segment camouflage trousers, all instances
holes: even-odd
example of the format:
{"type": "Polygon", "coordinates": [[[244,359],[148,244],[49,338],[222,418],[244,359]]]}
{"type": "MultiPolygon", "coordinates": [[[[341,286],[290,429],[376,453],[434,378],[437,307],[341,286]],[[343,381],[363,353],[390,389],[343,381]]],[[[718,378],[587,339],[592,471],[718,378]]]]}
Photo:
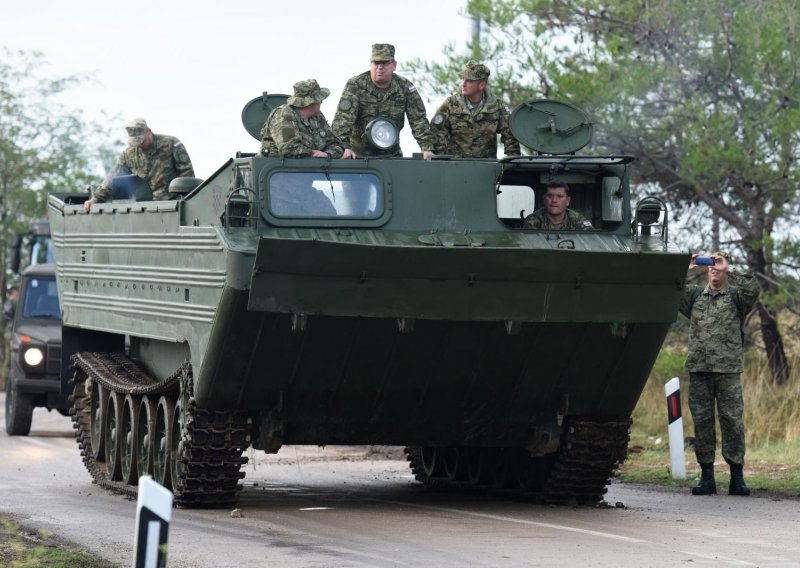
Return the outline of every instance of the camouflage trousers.
{"type": "Polygon", "coordinates": [[[724,373],[690,372],[689,406],[694,423],[695,437],[695,452],[698,463],[711,463],[715,462],[716,443],[715,420],[715,405],[718,410],[721,435],[722,454],[727,463],[744,464],[745,442],[743,419],[743,404],[742,387],[739,373],[724,373]]]}

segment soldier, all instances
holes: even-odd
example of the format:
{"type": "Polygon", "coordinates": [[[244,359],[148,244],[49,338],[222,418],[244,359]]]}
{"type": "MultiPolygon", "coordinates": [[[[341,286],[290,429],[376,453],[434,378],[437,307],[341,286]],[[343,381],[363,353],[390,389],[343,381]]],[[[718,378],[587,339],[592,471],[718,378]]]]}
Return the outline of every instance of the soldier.
{"type": "Polygon", "coordinates": [[[391,119],[399,129],[403,128],[406,115],[413,133],[423,153],[425,159],[430,159],[433,154],[433,138],[427,118],[424,104],[414,85],[408,80],[394,73],[397,63],[394,58],[396,48],[389,44],[373,44],[372,49],[370,70],[352,77],[345,86],[332,125],[333,130],[346,146],[353,149],[358,155],[402,157],[402,150],[398,147],[392,152],[384,153],[369,147],[362,140],[368,123],[379,116],[391,119]]]}
{"type": "MultiPolygon", "coordinates": [[[[679,311],[690,320],[689,344],[686,368],[690,375],[689,406],[694,421],[696,458],[701,467],[700,484],[692,489],[692,495],[705,495],[716,494],[714,467],[716,445],[715,426],[715,404],[718,409],[722,443],[722,454],[730,469],[729,495],[750,495],[743,477],[745,447],[742,388],[740,377],[742,371],[743,341],[742,325],[746,316],[756,304],[760,291],[758,283],[752,275],[731,273],[726,255],[718,252],[711,255],[714,264],[708,267],[707,286],[687,285],[679,311]]],[[[693,254],[688,269],[696,268],[697,254],[693,254]]]]}
{"type": "Polygon", "coordinates": [[[569,189],[567,183],[559,180],[552,180],[547,183],[544,199],[545,207],[541,208],[525,218],[523,228],[553,230],[586,230],[593,229],[591,222],[579,213],[567,208],[570,202],[569,189]]]}
{"type": "Polygon", "coordinates": [[[128,123],[125,128],[128,134],[128,146],[118,158],[109,175],[101,186],[97,188],[92,198],[84,202],[84,209],[89,212],[93,203],[101,203],[110,198],[112,181],[115,177],[124,173],[130,173],[144,180],[149,186],[155,200],[164,200],[169,198],[168,188],[171,181],[178,177],[194,177],[194,170],[186,149],[178,138],[161,134],[154,134],[143,118],[136,118],[128,123]]]}
{"type": "Polygon", "coordinates": [[[461,85],[460,94],[454,94],[447,98],[439,107],[431,122],[431,128],[434,135],[435,149],[436,154],[448,154],[462,158],[497,158],[497,135],[500,133],[506,156],[520,156],[520,144],[512,134],[509,124],[509,113],[505,106],[499,102],[497,98],[486,90],[490,71],[485,65],[470,60],[461,72],[461,85]]]}
{"type": "Polygon", "coordinates": [[[332,131],[320,109],[321,102],[330,95],[330,90],[319,86],[315,79],[297,82],[293,87],[294,94],[287,99],[287,103],[278,107],[271,112],[261,131],[262,141],[262,151],[271,156],[292,157],[312,157],[352,159],[356,155],[350,150],[345,148],[332,131]]]}

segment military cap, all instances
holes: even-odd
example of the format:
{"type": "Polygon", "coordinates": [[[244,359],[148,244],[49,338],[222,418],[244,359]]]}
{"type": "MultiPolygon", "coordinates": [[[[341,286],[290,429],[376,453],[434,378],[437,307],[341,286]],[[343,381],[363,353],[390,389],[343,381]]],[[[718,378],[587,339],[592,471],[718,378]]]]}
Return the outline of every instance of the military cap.
{"type": "Polygon", "coordinates": [[[393,61],[395,54],[395,47],[390,44],[373,44],[372,47],[371,62],[383,61],[393,61]]]}
{"type": "Polygon", "coordinates": [[[490,71],[488,67],[476,61],[470,60],[461,71],[460,77],[465,80],[480,80],[487,81],[490,75],[490,71]]]}
{"type": "Polygon", "coordinates": [[[320,103],[329,96],[330,90],[326,88],[321,88],[315,79],[309,79],[293,84],[294,94],[287,99],[287,103],[293,107],[302,108],[315,103],[320,103]]]}
{"type": "Polygon", "coordinates": [[[128,145],[131,147],[136,147],[140,145],[144,142],[145,135],[149,128],[146,122],[143,118],[135,118],[127,123],[125,127],[128,134],[128,145]]]}

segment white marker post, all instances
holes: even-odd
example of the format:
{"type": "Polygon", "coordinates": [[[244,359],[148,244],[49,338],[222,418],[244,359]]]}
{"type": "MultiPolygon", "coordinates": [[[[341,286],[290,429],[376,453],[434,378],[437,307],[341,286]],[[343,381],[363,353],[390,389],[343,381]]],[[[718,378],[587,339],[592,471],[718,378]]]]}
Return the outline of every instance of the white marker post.
{"type": "Polygon", "coordinates": [[[672,474],[672,479],[686,479],[683,430],[683,426],[681,409],[679,378],[675,377],[666,383],[665,388],[667,404],[670,458],[671,458],[672,474]]]}
{"type": "Polygon", "coordinates": [[[139,479],[134,550],[134,568],[161,568],[166,567],[167,557],[167,542],[169,525],[171,517],[173,495],[169,490],[157,483],[149,476],[143,476],[139,479]]]}

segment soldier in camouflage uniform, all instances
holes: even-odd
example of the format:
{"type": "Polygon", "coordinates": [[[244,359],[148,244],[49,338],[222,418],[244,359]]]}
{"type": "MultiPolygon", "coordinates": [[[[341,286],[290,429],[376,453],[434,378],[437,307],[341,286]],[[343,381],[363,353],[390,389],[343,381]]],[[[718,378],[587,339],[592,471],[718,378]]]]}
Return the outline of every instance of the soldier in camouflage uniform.
{"type": "Polygon", "coordinates": [[[262,143],[262,152],[274,157],[293,157],[354,158],[353,152],[345,149],[342,143],[334,134],[320,110],[320,104],[330,93],[329,89],[320,87],[315,79],[297,82],[293,87],[295,93],[287,99],[287,103],[278,107],[271,112],[261,131],[262,143]]]}
{"type": "Polygon", "coordinates": [[[155,200],[169,199],[168,187],[171,181],[178,177],[194,177],[194,170],[188,154],[180,140],[175,137],[161,134],[154,134],[143,118],[137,118],[125,125],[128,136],[128,146],[118,158],[109,175],[101,186],[97,188],[92,198],[83,203],[85,210],[90,211],[92,204],[105,202],[110,198],[112,181],[115,177],[124,173],[130,173],[144,180],[149,186],[155,200]]]}
{"type": "MultiPolygon", "coordinates": [[[[725,255],[716,252],[710,256],[715,264],[708,267],[708,282],[706,286],[687,285],[679,311],[690,319],[689,349],[685,367],[690,373],[689,404],[695,427],[695,454],[702,471],[699,485],[691,490],[693,495],[707,495],[717,493],[713,470],[716,447],[715,424],[715,404],[718,409],[722,443],[722,455],[729,465],[731,474],[729,495],[750,495],[743,477],[745,442],[743,419],[743,401],[741,380],[743,348],[742,326],[745,317],[754,308],[761,290],[753,275],[732,273],[725,255]]],[[[696,268],[695,261],[698,255],[693,254],[689,269],[696,268]]]]}
{"type": "Polygon", "coordinates": [[[453,94],[442,103],[431,121],[431,128],[434,135],[435,149],[436,154],[447,154],[462,158],[497,158],[497,135],[500,133],[506,156],[520,156],[520,144],[512,134],[509,124],[509,112],[497,98],[486,90],[490,71],[485,65],[470,60],[461,72],[461,87],[460,94],[453,94]]]}
{"type": "Polygon", "coordinates": [[[569,187],[566,183],[559,180],[552,180],[547,183],[544,199],[545,206],[525,218],[522,228],[529,229],[558,230],[586,230],[593,229],[591,222],[579,213],[567,208],[570,202],[569,187]]]}
{"type": "Polygon", "coordinates": [[[387,44],[373,44],[372,50],[370,70],[352,77],[345,86],[332,125],[334,133],[340,138],[347,148],[351,148],[358,156],[373,156],[402,157],[402,151],[398,145],[394,150],[385,152],[370,147],[364,143],[363,137],[368,123],[378,117],[390,118],[399,129],[403,128],[407,115],[413,134],[427,160],[433,155],[433,138],[427,118],[424,103],[415,86],[408,80],[394,73],[397,64],[394,59],[395,51],[394,46],[387,44]]]}

